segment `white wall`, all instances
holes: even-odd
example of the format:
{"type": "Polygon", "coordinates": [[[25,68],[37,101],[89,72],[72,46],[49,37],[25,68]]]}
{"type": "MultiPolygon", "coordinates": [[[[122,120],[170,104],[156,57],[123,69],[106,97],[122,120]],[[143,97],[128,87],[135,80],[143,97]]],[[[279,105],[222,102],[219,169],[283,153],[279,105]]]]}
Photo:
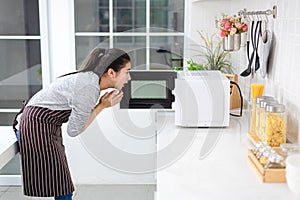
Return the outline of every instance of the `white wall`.
{"type": "Polygon", "coordinates": [[[59,0],[53,0],[47,1],[48,11],[48,31],[49,41],[50,73],[50,81],[53,81],[59,76],[76,70],[75,61],[74,54],[75,56],[75,46],[74,23],[74,9],[72,0],[63,1],[59,0]]]}
{"type": "Polygon", "coordinates": [[[202,42],[198,33],[196,32],[200,31],[204,33],[210,35],[217,32],[214,25],[215,21],[215,16],[219,16],[221,12],[222,13],[229,13],[230,9],[230,1],[227,0],[223,1],[211,1],[191,2],[194,0],[186,0],[186,18],[185,23],[186,27],[185,32],[185,54],[184,58],[187,60],[197,54],[197,52],[193,50],[197,49],[196,45],[202,42]],[[222,6],[219,5],[222,4],[222,6]]]}
{"type": "MultiPolygon", "coordinates": [[[[297,64],[299,55],[298,54],[300,46],[300,2],[296,0],[264,0],[266,1],[255,0],[251,1],[243,0],[226,1],[218,0],[209,1],[189,2],[191,7],[186,22],[189,23],[187,34],[194,41],[199,41],[199,37],[196,33],[197,30],[204,30],[211,34],[216,30],[214,26],[214,20],[216,16],[220,17],[222,12],[231,15],[236,14],[241,10],[245,8],[250,11],[272,9],[273,5],[278,5],[278,15],[276,19],[271,19],[270,24],[273,31],[273,36],[275,44],[273,47],[271,70],[267,77],[263,80],[257,73],[254,78],[249,78],[239,77],[239,81],[246,99],[248,100],[250,96],[250,84],[256,82],[264,82],[266,87],[264,94],[274,96],[281,103],[286,105],[288,113],[288,138],[300,144],[299,132],[300,133],[299,123],[300,115],[300,106],[298,102],[300,101],[300,69],[297,64]]],[[[246,49],[241,47],[240,51],[232,53],[231,56],[235,73],[239,74],[244,70],[247,65],[246,54],[246,49]]],[[[185,58],[191,56],[187,50],[185,58]]]]}

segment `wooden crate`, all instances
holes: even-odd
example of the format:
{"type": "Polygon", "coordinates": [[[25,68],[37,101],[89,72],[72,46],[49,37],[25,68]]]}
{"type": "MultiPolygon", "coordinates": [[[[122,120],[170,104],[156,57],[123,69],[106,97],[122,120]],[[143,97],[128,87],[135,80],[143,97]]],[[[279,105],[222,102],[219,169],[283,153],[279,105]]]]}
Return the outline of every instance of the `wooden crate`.
{"type": "Polygon", "coordinates": [[[251,165],[254,169],[255,171],[258,175],[261,181],[267,183],[282,183],[286,182],[286,180],[285,173],[286,175],[285,169],[265,169],[263,166],[256,157],[251,149],[249,149],[248,152],[248,160],[251,165]]]}
{"type": "MultiPolygon", "coordinates": [[[[241,101],[239,92],[237,86],[236,86],[232,84],[230,84],[230,109],[240,108],[241,106],[241,101]]],[[[225,74],[225,75],[228,79],[237,83],[238,83],[238,75],[236,74],[225,74]]]]}

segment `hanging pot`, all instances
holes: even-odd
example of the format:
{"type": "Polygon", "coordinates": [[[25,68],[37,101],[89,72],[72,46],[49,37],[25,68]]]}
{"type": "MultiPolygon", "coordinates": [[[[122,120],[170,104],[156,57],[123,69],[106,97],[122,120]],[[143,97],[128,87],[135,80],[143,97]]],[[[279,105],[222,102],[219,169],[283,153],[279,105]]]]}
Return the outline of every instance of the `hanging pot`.
{"type": "Polygon", "coordinates": [[[233,50],[236,51],[240,49],[241,43],[241,34],[235,34],[233,35],[234,39],[234,46],[233,50]]]}
{"type": "Polygon", "coordinates": [[[234,35],[228,35],[228,36],[223,38],[223,50],[226,51],[233,51],[234,49],[234,35]]]}

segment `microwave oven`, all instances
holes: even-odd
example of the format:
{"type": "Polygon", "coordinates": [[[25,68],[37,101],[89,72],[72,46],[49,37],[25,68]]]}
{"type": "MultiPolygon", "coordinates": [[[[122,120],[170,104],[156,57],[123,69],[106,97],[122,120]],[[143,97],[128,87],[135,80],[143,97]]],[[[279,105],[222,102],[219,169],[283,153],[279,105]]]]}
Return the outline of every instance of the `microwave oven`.
{"type": "Polygon", "coordinates": [[[162,71],[154,70],[156,71],[136,70],[137,71],[131,70],[130,72],[131,80],[125,86],[123,89],[124,95],[120,104],[120,109],[147,109],[151,108],[160,109],[158,108],[167,109],[171,109],[173,103],[175,99],[174,95],[172,94],[172,90],[174,90],[175,84],[175,78],[177,77],[177,73],[174,71],[162,71]]]}
{"type": "Polygon", "coordinates": [[[211,71],[201,71],[186,71],[178,72],[178,77],[175,81],[175,88],[174,92],[176,100],[174,104],[175,112],[175,125],[185,127],[229,127],[230,95],[230,80],[217,70],[211,71]]]}

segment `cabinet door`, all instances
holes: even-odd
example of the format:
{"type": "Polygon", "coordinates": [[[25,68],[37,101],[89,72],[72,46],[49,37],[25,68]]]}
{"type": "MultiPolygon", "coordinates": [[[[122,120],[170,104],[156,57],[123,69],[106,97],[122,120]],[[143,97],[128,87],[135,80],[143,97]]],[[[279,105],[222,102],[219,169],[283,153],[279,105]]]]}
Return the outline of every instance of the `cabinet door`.
{"type": "Polygon", "coordinates": [[[68,152],[69,161],[73,171],[74,182],[85,184],[91,183],[96,184],[118,184],[122,183],[127,184],[139,184],[144,183],[155,184],[154,175],[156,171],[156,163],[155,115],[154,111],[147,109],[130,109],[108,108],[100,113],[97,118],[85,132],[80,135],[79,139],[81,143],[80,146],[72,147],[72,141],[68,140],[68,146],[72,149],[84,148],[80,153],[73,151],[68,152]],[[89,171],[83,171],[80,163],[83,159],[89,171]]]}
{"type": "Polygon", "coordinates": [[[157,124],[156,122],[157,142],[157,165],[158,175],[160,170],[163,170],[178,161],[186,152],[190,147],[199,131],[198,129],[188,128],[182,128],[175,125],[174,111],[158,111],[156,118],[157,124]]]}

